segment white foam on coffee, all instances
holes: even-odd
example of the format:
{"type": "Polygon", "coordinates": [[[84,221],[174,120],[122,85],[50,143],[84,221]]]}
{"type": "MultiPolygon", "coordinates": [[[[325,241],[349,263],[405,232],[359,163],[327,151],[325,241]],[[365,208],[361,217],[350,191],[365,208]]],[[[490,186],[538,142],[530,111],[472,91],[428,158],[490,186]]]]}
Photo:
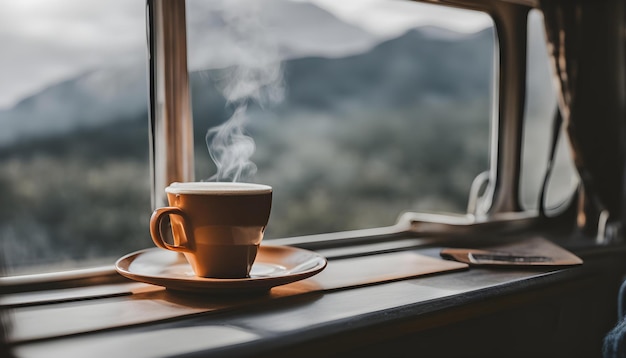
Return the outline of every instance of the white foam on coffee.
{"type": "Polygon", "coordinates": [[[272,187],[267,185],[251,183],[225,182],[174,182],[168,186],[165,190],[167,193],[176,194],[226,194],[230,195],[237,194],[258,194],[267,193],[272,191],[272,187]]]}

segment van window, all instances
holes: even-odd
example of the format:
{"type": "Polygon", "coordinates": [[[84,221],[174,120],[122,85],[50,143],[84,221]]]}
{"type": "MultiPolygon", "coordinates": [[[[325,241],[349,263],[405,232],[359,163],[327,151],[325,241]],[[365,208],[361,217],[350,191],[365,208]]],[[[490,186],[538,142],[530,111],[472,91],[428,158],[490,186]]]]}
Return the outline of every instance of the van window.
{"type": "Polygon", "coordinates": [[[248,180],[274,186],[274,204],[266,234],[268,238],[312,234],[392,225],[404,211],[465,212],[472,180],[489,166],[489,133],[493,97],[495,34],[491,18],[484,13],[405,1],[234,1],[212,2],[195,0],[187,2],[189,48],[195,134],[196,179],[215,180],[248,180]],[[241,142],[232,142],[228,153],[241,153],[239,158],[221,158],[220,166],[241,165],[221,174],[213,161],[225,149],[217,145],[225,143],[228,135],[241,142]],[[215,133],[228,127],[232,132],[219,139],[215,133]]]}
{"type": "MultiPolygon", "coordinates": [[[[489,168],[489,136],[494,94],[495,29],[486,13],[404,1],[187,0],[187,13],[190,80],[194,121],[196,180],[238,180],[269,184],[275,188],[273,206],[266,239],[390,225],[405,211],[465,212],[472,179],[489,168]],[[227,163],[218,133],[242,141],[225,152],[242,154],[227,163]],[[232,171],[217,172],[216,160],[223,165],[237,164],[232,171]]],[[[39,272],[111,263],[126,253],[153,246],[148,231],[150,200],[146,72],[145,4],[143,0],[97,1],[93,0],[1,1],[0,30],[4,50],[0,56],[0,116],[4,127],[0,139],[0,192],[4,204],[0,218],[1,248],[8,274],[39,272]]]]}
{"type": "MultiPolygon", "coordinates": [[[[546,174],[553,137],[553,127],[557,110],[557,92],[554,86],[554,74],[550,64],[546,44],[542,13],[538,10],[531,10],[528,20],[527,84],[526,103],[524,121],[523,146],[520,189],[522,205],[529,210],[538,210],[541,191],[546,174]]],[[[563,126],[560,126],[554,156],[552,172],[549,174],[545,189],[546,193],[543,205],[547,211],[559,210],[572,196],[578,184],[578,178],[568,146],[568,138],[563,126]]]]}

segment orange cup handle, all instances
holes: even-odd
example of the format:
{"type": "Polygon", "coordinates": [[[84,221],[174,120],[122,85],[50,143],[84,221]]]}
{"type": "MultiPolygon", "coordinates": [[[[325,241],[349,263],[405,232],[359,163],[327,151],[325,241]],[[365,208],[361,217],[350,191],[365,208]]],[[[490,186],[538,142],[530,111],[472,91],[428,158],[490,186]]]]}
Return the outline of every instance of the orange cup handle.
{"type": "Polygon", "coordinates": [[[178,215],[183,219],[183,223],[185,234],[187,231],[186,217],[184,212],[179,207],[164,207],[154,210],[150,219],[150,231],[151,237],[156,246],[165,249],[180,252],[190,252],[191,250],[187,247],[183,245],[172,245],[168,243],[163,239],[162,230],[162,222],[165,215],[178,215]]]}

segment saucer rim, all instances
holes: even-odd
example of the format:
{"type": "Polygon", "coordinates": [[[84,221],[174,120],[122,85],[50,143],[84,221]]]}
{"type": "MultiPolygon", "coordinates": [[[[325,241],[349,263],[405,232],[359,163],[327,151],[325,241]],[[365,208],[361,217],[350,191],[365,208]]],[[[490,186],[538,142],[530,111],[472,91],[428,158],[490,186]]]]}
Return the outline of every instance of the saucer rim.
{"type": "MultiPolygon", "coordinates": [[[[318,264],[311,268],[293,273],[288,273],[283,275],[260,277],[234,278],[209,278],[196,276],[182,277],[173,277],[165,275],[146,274],[130,271],[130,264],[142,255],[152,252],[161,252],[165,254],[180,255],[179,253],[154,247],[139,250],[126,254],[115,261],[115,270],[121,275],[127,278],[137,281],[156,285],[178,291],[223,291],[268,290],[274,287],[302,280],[315,275],[325,269],[328,264],[328,260],[322,255],[313,251],[290,246],[278,245],[269,245],[260,245],[259,250],[281,250],[287,252],[302,252],[313,255],[318,261],[318,264]]],[[[268,261],[261,261],[265,263],[272,263],[268,261]]]]}

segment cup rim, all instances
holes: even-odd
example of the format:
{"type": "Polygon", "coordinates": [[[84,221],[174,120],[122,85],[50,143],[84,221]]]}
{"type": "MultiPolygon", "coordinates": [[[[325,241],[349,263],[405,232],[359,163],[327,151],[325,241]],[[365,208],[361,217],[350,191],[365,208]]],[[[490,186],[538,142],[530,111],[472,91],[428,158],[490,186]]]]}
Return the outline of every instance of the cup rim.
{"type": "Polygon", "coordinates": [[[215,195],[239,195],[262,194],[271,193],[273,187],[263,184],[240,182],[174,182],[165,188],[165,193],[176,194],[192,194],[215,195]]]}

